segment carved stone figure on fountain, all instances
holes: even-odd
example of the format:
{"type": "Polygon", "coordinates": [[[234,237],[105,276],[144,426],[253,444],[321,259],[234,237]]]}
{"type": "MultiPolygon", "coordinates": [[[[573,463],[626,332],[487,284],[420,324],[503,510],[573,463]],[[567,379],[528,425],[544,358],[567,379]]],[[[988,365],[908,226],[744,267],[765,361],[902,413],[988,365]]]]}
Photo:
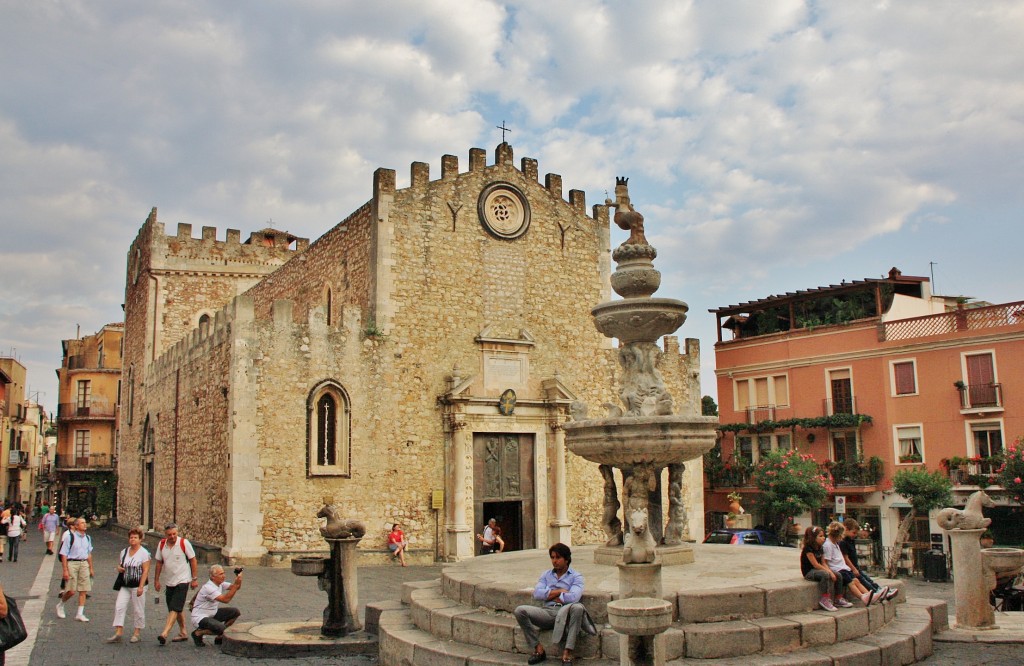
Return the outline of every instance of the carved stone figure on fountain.
{"type": "Polygon", "coordinates": [[[646,507],[635,507],[629,514],[629,529],[626,533],[623,554],[623,562],[629,564],[654,563],[656,554],[656,542],[649,528],[648,520],[649,515],[646,507]]]}
{"type": "Polygon", "coordinates": [[[682,496],[683,476],[685,469],[685,463],[668,465],[669,475],[669,496],[668,523],[665,530],[664,541],[665,545],[678,545],[683,543],[683,536],[688,530],[688,518],[682,496]]]}
{"type": "Polygon", "coordinates": [[[937,524],[943,529],[948,530],[959,529],[963,530],[987,528],[992,522],[990,518],[984,517],[981,508],[995,506],[993,500],[983,491],[977,491],[969,497],[964,509],[949,508],[941,509],[936,518],[937,524]]]}
{"type": "Polygon", "coordinates": [[[628,178],[617,177],[615,189],[616,199],[614,206],[616,210],[614,221],[621,229],[630,231],[630,235],[625,244],[632,245],[649,245],[644,234],[644,217],[632,206],[628,192],[628,178]]]}
{"type": "Polygon", "coordinates": [[[672,399],[665,387],[664,381],[657,367],[657,363],[662,354],[657,345],[651,342],[632,342],[619,349],[618,358],[623,371],[619,396],[625,408],[623,416],[630,417],[647,416],[663,413],[671,414],[672,399]]]}
{"type": "Polygon", "coordinates": [[[618,517],[618,513],[620,506],[614,475],[614,469],[609,465],[599,465],[599,470],[604,480],[604,501],[602,521],[602,526],[608,538],[606,546],[618,546],[623,544],[622,523],[618,517]]]}
{"type": "Polygon", "coordinates": [[[354,519],[345,519],[341,517],[338,509],[334,506],[332,497],[324,497],[325,506],[321,508],[316,518],[327,518],[326,526],[320,528],[321,535],[327,539],[361,538],[365,535],[366,529],[364,522],[354,519]]]}

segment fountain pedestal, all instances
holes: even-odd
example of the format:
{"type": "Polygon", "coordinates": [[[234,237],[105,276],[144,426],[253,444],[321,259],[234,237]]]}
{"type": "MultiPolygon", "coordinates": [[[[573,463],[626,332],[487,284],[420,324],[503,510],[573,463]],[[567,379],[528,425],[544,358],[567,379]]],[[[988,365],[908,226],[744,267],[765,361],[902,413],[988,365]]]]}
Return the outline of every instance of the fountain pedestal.
{"type": "Polygon", "coordinates": [[[324,621],[320,631],[324,636],[337,637],[345,636],[362,628],[357,615],[358,604],[357,563],[358,554],[356,548],[361,538],[350,538],[336,539],[326,538],[332,552],[330,558],[325,562],[324,583],[328,593],[328,604],[324,612],[324,621]]]}
{"type": "Polygon", "coordinates": [[[956,604],[956,628],[967,629],[995,629],[993,610],[989,602],[989,592],[985,589],[982,557],[979,538],[985,529],[956,529],[947,531],[952,545],[953,568],[955,572],[954,589],[956,604]]]}
{"type": "Polygon", "coordinates": [[[666,659],[666,655],[663,632],[671,626],[673,614],[672,603],[659,598],[647,597],[633,597],[609,602],[606,607],[610,626],[619,634],[620,666],[664,666],[666,659]]]}

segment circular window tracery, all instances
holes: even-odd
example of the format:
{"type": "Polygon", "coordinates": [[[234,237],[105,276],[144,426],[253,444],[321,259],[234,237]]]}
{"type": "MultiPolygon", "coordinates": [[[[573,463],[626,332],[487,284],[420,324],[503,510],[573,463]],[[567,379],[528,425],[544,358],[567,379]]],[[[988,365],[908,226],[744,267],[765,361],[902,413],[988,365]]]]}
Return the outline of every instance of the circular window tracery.
{"type": "Polygon", "coordinates": [[[498,182],[485,188],[478,199],[478,211],[480,219],[486,230],[496,237],[504,239],[513,239],[523,235],[528,229],[530,222],[530,210],[528,201],[520,190],[510,183],[498,182]]]}

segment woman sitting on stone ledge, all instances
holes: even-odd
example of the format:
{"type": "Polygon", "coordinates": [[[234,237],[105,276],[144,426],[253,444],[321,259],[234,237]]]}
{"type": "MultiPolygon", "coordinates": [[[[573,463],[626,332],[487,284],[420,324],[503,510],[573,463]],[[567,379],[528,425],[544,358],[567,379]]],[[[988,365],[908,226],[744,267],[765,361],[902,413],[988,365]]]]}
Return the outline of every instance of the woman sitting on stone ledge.
{"type": "Polygon", "coordinates": [[[800,557],[801,571],[805,579],[817,583],[820,595],[819,606],[826,611],[834,612],[838,609],[833,602],[833,598],[837,600],[843,599],[842,594],[843,588],[842,579],[825,564],[823,557],[823,547],[826,540],[825,531],[821,528],[811,526],[806,529],[803,541],[803,546],[800,557]]]}

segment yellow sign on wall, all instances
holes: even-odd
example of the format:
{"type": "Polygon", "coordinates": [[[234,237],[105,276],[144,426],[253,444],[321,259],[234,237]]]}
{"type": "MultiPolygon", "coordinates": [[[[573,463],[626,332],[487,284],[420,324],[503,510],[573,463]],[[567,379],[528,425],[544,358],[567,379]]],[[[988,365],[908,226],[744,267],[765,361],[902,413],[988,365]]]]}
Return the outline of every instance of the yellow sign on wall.
{"type": "Polygon", "coordinates": [[[444,489],[436,489],[432,491],[431,505],[431,509],[436,510],[442,510],[444,505],[444,489]]]}

